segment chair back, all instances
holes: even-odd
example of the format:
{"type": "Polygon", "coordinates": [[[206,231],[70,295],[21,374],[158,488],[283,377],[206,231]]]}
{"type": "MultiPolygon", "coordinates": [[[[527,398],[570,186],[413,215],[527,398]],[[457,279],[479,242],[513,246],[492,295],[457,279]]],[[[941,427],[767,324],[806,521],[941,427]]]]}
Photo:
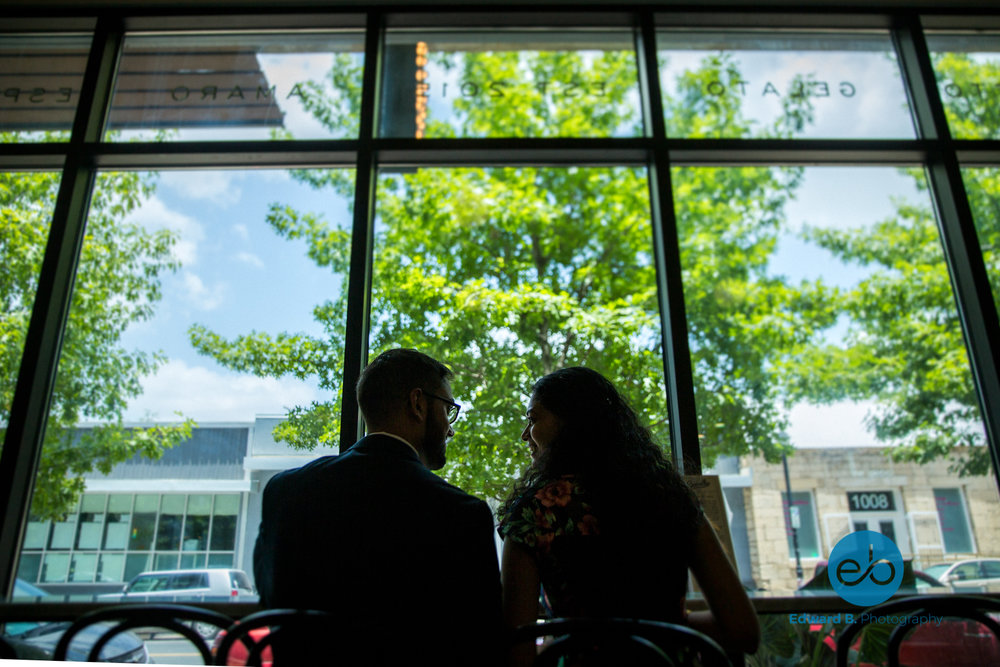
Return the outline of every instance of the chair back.
{"type": "Polygon", "coordinates": [[[330,640],[331,633],[338,628],[334,615],[327,612],[311,610],[276,609],[257,612],[245,617],[230,627],[217,647],[214,665],[247,665],[253,667],[280,667],[296,665],[329,664],[330,654],[326,651],[332,651],[337,644],[330,640]]]}
{"type": "Polygon", "coordinates": [[[1000,600],[974,595],[942,594],[938,595],[920,595],[894,600],[869,608],[841,632],[836,641],[836,663],[838,667],[847,667],[852,647],[862,630],[871,625],[891,626],[885,644],[888,667],[899,667],[904,639],[911,635],[911,648],[926,664],[1000,664],[1000,600]],[[944,627],[943,619],[960,619],[978,624],[978,629],[944,627]],[[967,663],[962,663],[962,655],[967,656],[967,663]]]}
{"type": "Polygon", "coordinates": [[[13,646],[1,637],[0,638],[0,659],[17,659],[18,657],[17,653],[13,646]]]}
{"type": "Polygon", "coordinates": [[[205,638],[232,624],[232,619],[220,613],[191,606],[171,604],[121,604],[87,613],[75,620],[63,634],[56,646],[53,656],[54,661],[65,661],[73,639],[83,631],[94,626],[100,626],[99,634],[88,652],[87,661],[98,662],[102,651],[114,637],[126,631],[138,628],[159,628],[180,634],[191,642],[198,650],[205,666],[212,664],[212,654],[205,638]],[[211,632],[204,630],[211,627],[211,632]]]}
{"type": "Polygon", "coordinates": [[[516,628],[510,636],[510,643],[515,644],[542,637],[553,637],[540,651],[534,663],[535,667],[555,666],[562,657],[568,660],[567,664],[592,666],[649,665],[668,665],[674,667],[700,666],[705,667],[732,667],[732,663],[718,644],[704,634],[685,626],[651,620],[610,618],[565,618],[551,620],[516,628]]]}

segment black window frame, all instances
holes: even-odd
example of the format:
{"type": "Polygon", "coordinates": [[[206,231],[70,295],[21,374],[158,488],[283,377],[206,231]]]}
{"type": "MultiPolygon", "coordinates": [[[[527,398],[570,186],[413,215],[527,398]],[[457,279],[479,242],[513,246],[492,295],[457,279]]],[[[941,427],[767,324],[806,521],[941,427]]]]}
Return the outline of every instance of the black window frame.
{"type": "MultiPolygon", "coordinates": [[[[674,460],[685,474],[700,474],[701,466],[676,223],[673,212],[670,167],[689,165],[891,164],[924,166],[937,211],[942,241],[969,355],[996,482],[1000,485],[1000,327],[960,168],[966,166],[1000,164],[1000,140],[952,140],[922,30],[960,26],[1000,30],[1000,10],[971,7],[941,9],[888,2],[845,11],[827,6],[793,8],[777,3],[747,11],[747,4],[733,0],[707,9],[650,4],[521,8],[401,6],[348,7],[295,11],[279,7],[201,3],[196,14],[189,8],[112,9],[104,4],[74,9],[61,18],[26,8],[0,9],[5,32],[86,31],[94,35],[70,140],[60,145],[6,145],[0,156],[0,170],[58,169],[62,176],[0,462],[0,599],[7,599],[12,588],[38,460],[90,195],[98,170],[216,166],[347,166],[356,172],[346,327],[343,387],[353,387],[367,359],[375,176],[378,168],[423,165],[521,164],[525,165],[584,164],[642,165],[649,170],[667,400],[674,460]],[[643,113],[649,124],[644,137],[623,139],[405,139],[376,136],[382,36],[388,27],[431,25],[608,25],[609,19],[632,27],[636,45],[643,113]],[[106,145],[101,139],[126,31],[280,28],[314,27],[317,18],[332,24],[364,26],[365,61],[359,137],[353,140],[106,145]],[[666,136],[655,51],[658,27],[889,28],[897,52],[918,133],[914,140],[725,140],[674,139],[666,136]]],[[[344,392],[341,411],[341,449],[351,446],[362,428],[353,392],[344,392]]]]}

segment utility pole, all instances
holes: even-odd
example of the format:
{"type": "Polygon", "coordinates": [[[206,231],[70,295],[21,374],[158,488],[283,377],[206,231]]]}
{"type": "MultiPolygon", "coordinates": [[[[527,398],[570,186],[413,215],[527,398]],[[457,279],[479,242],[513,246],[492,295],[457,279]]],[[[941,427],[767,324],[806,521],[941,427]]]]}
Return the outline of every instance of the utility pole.
{"type": "Polygon", "coordinates": [[[803,582],[803,573],[799,546],[797,536],[799,521],[794,520],[797,516],[797,507],[794,516],[792,510],[792,495],[789,472],[786,455],[782,452],[782,459],[786,490],[786,518],[788,525],[791,529],[792,539],[792,543],[794,551],[796,564],[796,574],[798,585],[801,586],[803,582]]]}

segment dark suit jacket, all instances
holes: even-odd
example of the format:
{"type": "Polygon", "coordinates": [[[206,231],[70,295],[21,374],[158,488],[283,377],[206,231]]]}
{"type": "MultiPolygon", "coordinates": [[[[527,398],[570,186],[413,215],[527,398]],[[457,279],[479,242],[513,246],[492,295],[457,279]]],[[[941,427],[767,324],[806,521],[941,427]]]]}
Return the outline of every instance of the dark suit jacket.
{"type": "Polygon", "coordinates": [[[266,486],[263,496],[262,519],[254,553],[254,574],[264,607],[314,609],[332,611],[341,621],[328,637],[317,638],[319,654],[327,658],[327,647],[345,664],[474,665],[494,663],[500,624],[500,585],[491,511],[484,502],[449,484],[427,469],[407,444],[383,435],[367,436],[342,455],[321,458],[302,467],[277,474],[266,486]]]}

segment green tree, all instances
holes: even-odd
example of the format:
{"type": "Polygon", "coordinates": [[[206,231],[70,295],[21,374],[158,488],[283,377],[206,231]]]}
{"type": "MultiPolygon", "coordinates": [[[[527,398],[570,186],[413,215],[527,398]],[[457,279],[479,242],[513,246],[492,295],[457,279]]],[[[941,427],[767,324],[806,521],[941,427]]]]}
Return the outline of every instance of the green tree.
{"type": "MultiPolygon", "coordinates": [[[[121,335],[130,324],[150,318],[160,297],[159,275],[177,267],[170,253],[175,238],[167,231],[154,232],[121,221],[153,192],[151,178],[134,173],[101,174],[93,198],[45,432],[41,461],[36,480],[32,511],[41,517],[55,517],[69,509],[84,489],[83,475],[95,469],[107,474],[114,465],[138,453],[152,458],[190,434],[191,422],[140,429],[124,428],[121,418],[129,399],[141,393],[140,379],[160,366],[162,355],[122,348],[121,335]],[[75,427],[83,420],[101,422],[99,426],[78,431],[75,427]]],[[[48,233],[59,180],[58,173],[0,173],[0,300],[0,439],[5,434],[48,233]]],[[[12,139],[0,134],[0,142],[12,139]]]]}
{"type": "MultiPolygon", "coordinates": [[[[893,216],[869,228],[836,230],[812,229],[808,237],[844,261],[867,268],[866,276],[843,294],[843,308],[851,319],[844,343],[813,350],[811,367],[817,373],[800,389],[813,400],[875,399],[876,405],[866,419],[876,438],[894,446],[890,451],[896,459],[923,463],[939,458],[951,458],[953,469],[963,475],[988,473],[991,467],[970,367],[934,213],[929,206],[900,201],[893,216]]],[[[1000,103],[995,87],[983,85],[1000,77],[1000,62],[978,62],[964,54],[940,54],[936,59],[936,70],[943,89],[949,123],[954,136],[988,138],[1000,135],[1000,103]]],[[[963,173],[996,303],[1000,308],[1000,170],[969,168],[963,173]]],[[[920,190],[927,192],[927,182],[920,170],[909,170],[920,190]]]]}
{"type": "MultiPolygon", "coordinates": [[[[414,346],[446,361],[456,370],[455,394],[473,405],[450,446],[445,477],[471,490],[495,494],[528,463],[520,441],[525,395],[534,379],[563,365],[585,364],[611,376],[665,443],[668,438],[646,172],[635,167],[495,168],[431,168],[379,175],[370,346],[373,354],[392,346],[414,346]]],[[[833,319],[833,292],[819,283],[793,284],[768,272],[768,258],[783,228],[783,207],[799,181],[796,169],[678,169],[674,175],[700,422],[709,464],[719,453],[759,452],[774,461],[785,449],[779,361],[788,350],[804,347],[833,319]]],[[[442,67],[457,67],[462,81],[505,81],[520,92],[515,97],[469,96],[455,104],[454,118],[428,118],[427,136],[484,136],[501,127],[504,136],[632,134],[641,121],[628,96],[634,90],[635,70],[621,52],[586,59],[578,54],[498,52],[441,58],[442,67]],[[526,81],[571,81],[604,93],[560,98],[556,87],[524,87],[526,81]]],[[[191,343],[229,368],[261,375],[316,376],[333,395],[331,401],[297,408],[275,435],[302,449],[337,440],[344,293],[313,310],[328,338],[254,332],[228,340],[201,326],[191,328],[191,343]]],[[[738,73],[730,59],[717,55],[680,80],[681,94],[667,105],[672,136],[741,135],[788,136],[810,118],[808,100],[790,100],[787,112],[772,128],[755,129],[741,114],[738,96],[722,95],[705,100],[704,82],[738,73]]],[[[348,227],[275,203],[267,221],[282,238],[305,238],[312,260],[341,274],[347,273],[348,227]]],[[[342,171],[297,172],[300,180],[352,196],[350,178],[342,171]]],[[[315,108],[351,109],[342,118],[358,113],[349,96],[316,101],[315,108]]]]}

